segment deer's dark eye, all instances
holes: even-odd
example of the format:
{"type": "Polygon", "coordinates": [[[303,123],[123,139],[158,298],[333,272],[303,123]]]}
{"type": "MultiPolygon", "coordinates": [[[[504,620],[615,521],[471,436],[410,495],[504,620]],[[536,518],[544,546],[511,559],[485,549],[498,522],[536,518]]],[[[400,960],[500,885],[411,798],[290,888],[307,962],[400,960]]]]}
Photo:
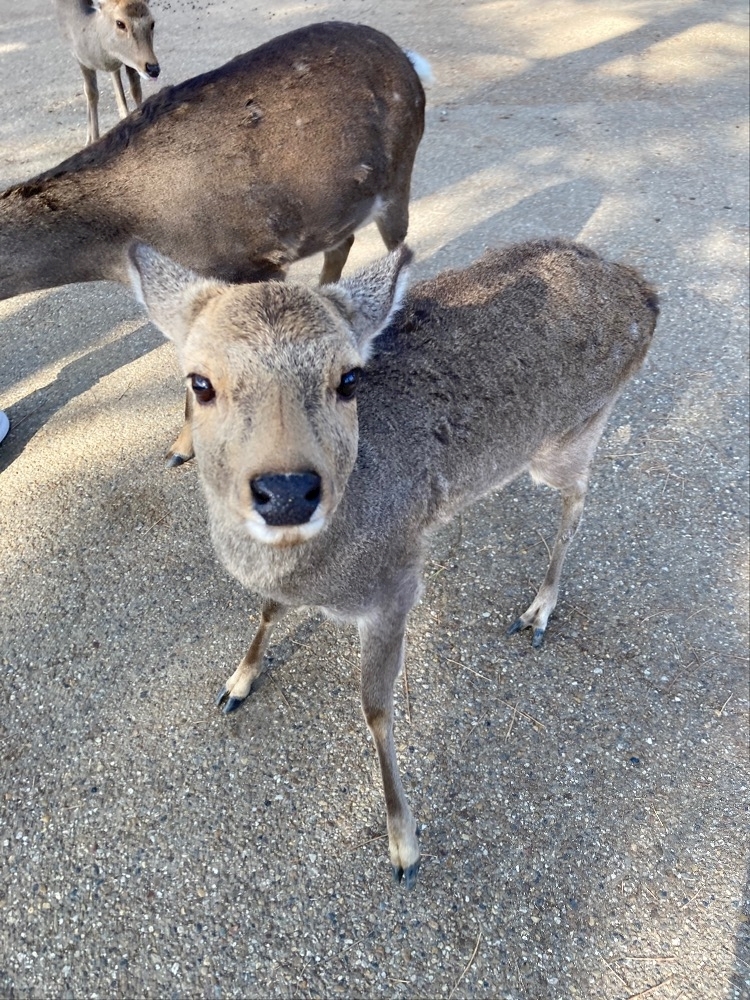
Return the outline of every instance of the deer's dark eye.
{"type": "Polygon", "coordinates": [[[215,397],[216,393],[209,379],[203,376],[196,374],[191,374],[189,377],[191,381],[191,386],[197,400],[200,404],[209,404],[215,397]]]}
{"type": "Polygon", "coordinates": [[[342,376],[336,391],[340,398],[345,399],[351,399],[354,395],[362,374],[361,368],[355,368],[346,372],[342,376]]]}
{"type": "Polygon", "coordinates": [[[124,22],[120,20],[116,20],[116,26],[119,30],[124,31],[126,30],[126,26],[124,22]]]}

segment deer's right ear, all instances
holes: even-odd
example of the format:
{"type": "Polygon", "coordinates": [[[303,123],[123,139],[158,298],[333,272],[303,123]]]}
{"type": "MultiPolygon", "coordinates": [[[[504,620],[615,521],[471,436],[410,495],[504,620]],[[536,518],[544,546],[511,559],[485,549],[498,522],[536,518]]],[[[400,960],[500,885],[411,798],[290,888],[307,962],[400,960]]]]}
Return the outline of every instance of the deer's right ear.
{"type": "Polygon", "coordinates": [[[146,244],[135,242],[128,247],[128,267],[132,288],[136,298],[146,309],[151,320],[167,338],[182,344],[193,322],[208,300],[220,291],[224,286],[221,282],[203,278],[159,253],[146,244]]]}

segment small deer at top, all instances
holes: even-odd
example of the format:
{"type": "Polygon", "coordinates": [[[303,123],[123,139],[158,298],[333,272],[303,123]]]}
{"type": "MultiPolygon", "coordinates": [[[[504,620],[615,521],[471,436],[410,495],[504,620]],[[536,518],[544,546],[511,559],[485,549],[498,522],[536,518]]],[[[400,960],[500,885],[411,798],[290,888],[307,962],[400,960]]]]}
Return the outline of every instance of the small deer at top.
{"type": "Polygon", "coordinates": [[[563,559],[581,518],[593,454],[615,400],[646,354],[657,320],[656,294],[632,268],[608,262],[583,246],[560,240],[531,242],[488,254],[463,271],[445,272],[406,293],[406,266],[412,254],[404,247],[351,278],[315,289],[278,281],[237,286],[196,276],[140,243],[130,248],[132,282],[152,319],[176,344],[179,361],[194,400],[193,437],[215,548],[228,571],[263,598],[260,627],[248,651],[218,695],[226,713],[240,705],[260,672],[271,629],[290,607],[317,606],[335,619],[359,625],[362,707],[379,756],[385,797],[390,856],[396,878],[413,885],[420,857],[415,823],[400,780],[393,735],[393,686],[403,662],[406,618],[421,593],[427,535],[463,506],[525,472],[562,493],[562,516],[546,575],[531,606],[509,627],[510,634],[529,628],[538,647],[556,603],[563,559]]]}
{"type": "Polygon", "coordinates": [[[109,72],[112,77],[120,118],[128,116],[128,107],[119,70],[124,66],[129,81],[130,91],[136,107],[142,103],[141,79],[157,79],[160,69],[153,47],[154,19],[146,3],[141,0],[54,0],[61,27],[69,42],[82,71],[87,105],[87,145],[99,138],[97,71],[109,72]]]}

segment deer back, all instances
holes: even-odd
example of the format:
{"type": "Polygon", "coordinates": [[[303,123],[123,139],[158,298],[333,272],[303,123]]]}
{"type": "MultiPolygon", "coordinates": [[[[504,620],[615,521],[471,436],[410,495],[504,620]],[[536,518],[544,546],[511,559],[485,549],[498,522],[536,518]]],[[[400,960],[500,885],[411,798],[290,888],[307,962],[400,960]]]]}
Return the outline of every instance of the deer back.
{"type": "Polygon", "coordinates": [[[613,400],[644,358],[655,326],[657,297],[633,269],[604,260],[588,248],[562,240],[531,242],[489,252],[466,269],[445,272],[410,289],[403,311],[377,341],[359,397],[360,438],[375,447],[392,480],[414,479],[416,465],[429,483],[428,518],[438,517],[515,476],[542,444],[572,430],[613,400]]]}

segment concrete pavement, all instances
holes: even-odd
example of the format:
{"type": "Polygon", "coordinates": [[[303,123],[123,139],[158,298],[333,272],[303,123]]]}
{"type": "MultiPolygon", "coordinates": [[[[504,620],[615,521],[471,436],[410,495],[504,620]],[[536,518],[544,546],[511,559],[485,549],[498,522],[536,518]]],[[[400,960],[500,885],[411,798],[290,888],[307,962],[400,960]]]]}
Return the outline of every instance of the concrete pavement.
{"type": "MultiPolygon", "coordinates": [[[[357,635],[310,615],[293,615],[280,626],[263,683],[242,710],[225,719],[211,700],[250,641],[257,602],[224,574],[213,558],[195,468],[166,471],[161,460],[179,425],[181,388],[172,354],[124,289],[108,285],[74,286],[0,302],[0,403],[14,423],[0,450],[0,995],[11,997],[501,997],[516,1000],[737,1000],[750,996],[747,860],[748,795],[747,32],[745,4],[656,0],[406,4],[382,0],[257,4],[202,0],[190,7],[154,0],[161,85],[183,79],[295,26],[332,17],[369,22],[430,59],[436,76],[416,169],[410,237],[422,276],[470,261],[488,244],[561,233],[636,265],[661,289],[662,313],[650,359],[616,408],[597,457],[584,524],[566,563],[561,600],[539,653],[525,634],[506,640],[503,629],[525,607],[543,573],[558,514],[557,497],[522,480],[471,509],[435,537],[425,596],[409,623],[406,684],[397,694],[397,745],[407,793],[422,827],[423,867],[416,890],[408,895],[390,882],[379,771],[358,707],[357,635]]],[[[0,1],[0,184],[9,185],[63,160],[86,138],[81,76],[59,37],[46,0],[0,1]]],[[[376,232],[358,235],[350,267],[382,252],[376,232]]],[[[102,79],[101,125],[117,120],[108,82],[102,79]]],[[[319,261],[295,265],[294,276],[313,281],[319,261]]]]}

